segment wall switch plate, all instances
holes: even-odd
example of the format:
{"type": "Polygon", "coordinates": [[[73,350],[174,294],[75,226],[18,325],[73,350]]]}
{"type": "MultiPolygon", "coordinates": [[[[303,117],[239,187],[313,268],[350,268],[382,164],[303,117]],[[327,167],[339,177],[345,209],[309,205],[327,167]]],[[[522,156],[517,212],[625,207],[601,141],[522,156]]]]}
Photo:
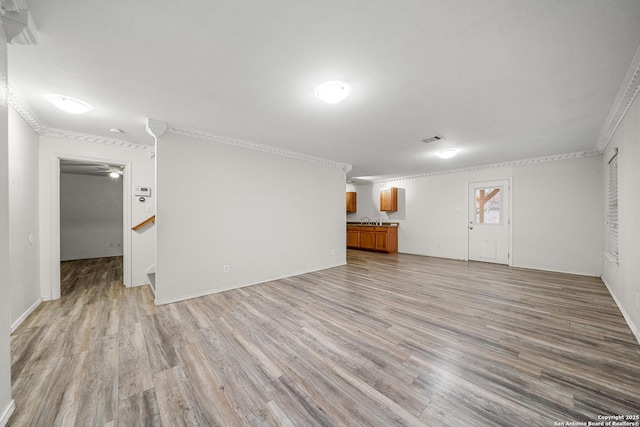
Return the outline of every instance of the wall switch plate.
{"type": "Polygon", "coordinates": [[[223,268],[223,272],[225,273],[229,273],[230,271],[230,266],[228,265],[224,265],[223,268]]]}
{"type": "Polygon", "coordinates": [[[153,212],[153,206],[150,204],[149,203],[146,207],[146,212],[153,212]]]}

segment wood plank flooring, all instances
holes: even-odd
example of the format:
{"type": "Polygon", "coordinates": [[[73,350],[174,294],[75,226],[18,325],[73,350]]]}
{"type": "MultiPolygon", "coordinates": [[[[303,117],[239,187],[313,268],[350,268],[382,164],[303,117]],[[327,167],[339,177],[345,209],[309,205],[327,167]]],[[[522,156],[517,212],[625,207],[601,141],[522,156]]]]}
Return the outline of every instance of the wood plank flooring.
{"type": "Polygon", "coordinates": [[[600,279],[401,254],[388,255],[349,250],[348,265],[158,307],[148,286],[125,289],[118,277],[119,260],[105,260],[101,268],[88,261],[62,274],[75,283],[60,300],[43,303],[12,335],[12,389],[17,408],[10,422],[10,426],[335,426],[553,426],[555,422],[598,421],[598,415],[640,415],[640,347],[600,279]]]}

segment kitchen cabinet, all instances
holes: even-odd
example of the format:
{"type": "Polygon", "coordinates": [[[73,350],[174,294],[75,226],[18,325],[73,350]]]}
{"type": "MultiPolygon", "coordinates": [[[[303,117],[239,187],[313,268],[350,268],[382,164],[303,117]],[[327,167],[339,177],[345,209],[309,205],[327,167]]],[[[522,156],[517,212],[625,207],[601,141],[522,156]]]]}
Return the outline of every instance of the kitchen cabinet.
{"type": "Polygon", "coordinates": [[[347,224],[347,248],[369,250],[390,253],[394,253],[398,251],[398,227],[395,225],[355,225],[347,224]]]}
{"type": "Polygon", "coordinates": [[[348,213],[352,213],[357,211],[357,193],[355,192],[347,192],[346,195],[346,212],[348,213]]]}
{"type": "Polygon", "coordinates": [[[398,189],[395,187],[389,187],[391,188],[381,189],[380,192],[380,211],[393,212],[397,211],[398,207],[397,198],[398,189]]]}
{"type": "Polygon", "coordinates": [[[359,248],[364,249],[375,250],[375,232],[374,227],[368,226],[364,226],[360,228],[360,243],[359,248]]]}
{"type": "Polygon", "coordinates": [[[350,248],[355,248],[359,247],[360,243],[359,242],[360,236],[359,227],[352,227],[348,226],[347,229],[347,247],[350,248]]]}

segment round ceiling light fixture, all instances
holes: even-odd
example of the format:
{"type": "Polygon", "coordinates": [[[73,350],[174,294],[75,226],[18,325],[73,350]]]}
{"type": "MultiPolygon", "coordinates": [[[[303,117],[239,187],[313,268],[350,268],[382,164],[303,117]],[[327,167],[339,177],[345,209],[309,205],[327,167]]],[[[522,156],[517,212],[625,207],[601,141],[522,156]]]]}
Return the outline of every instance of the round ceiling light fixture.
{"type": "Polygon", "coordinates": [[[439,158],[444,159],[448,159],[453,157],[458,153],[458,149],[444,149],[435,153],[439,158]]]}
{"type": "Polygon", "coordinates": [[[337,103],[341,101],[347,97],[350,93],[351,89],[349,85],[343,82],[335,81],[330,81],[321,84],[315,88],[315,92],[316,96],[326,103],[333,104],[337,103]]]}
{"type": "Polygon", "coordinates": [[[47,100],[55,106],[61,110],[73,114],[83,114],[93,110],[92,106],[86,102],[75,98],[63,95],[56,94],[52,94],[47,96],[47,100]]]}
{"type": "Polygon", "coordinates": [[[118,172],[114,171],[113,171],[109,173],[109,176],[114,179],[115,179],[119,178],[120,174],[118,172]]]}

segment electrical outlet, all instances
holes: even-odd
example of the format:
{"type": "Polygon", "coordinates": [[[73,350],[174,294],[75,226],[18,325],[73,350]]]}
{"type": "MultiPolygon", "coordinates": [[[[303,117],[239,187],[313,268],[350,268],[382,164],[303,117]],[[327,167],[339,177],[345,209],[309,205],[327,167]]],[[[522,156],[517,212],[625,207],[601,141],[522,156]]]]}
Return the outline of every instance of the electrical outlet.
{"type": "Polygon", "coordinates": [[[230,271],[230,266],[228,265],[224,265],[223,268],[223,272],[225,273],[229,273],[230,271]]]}

